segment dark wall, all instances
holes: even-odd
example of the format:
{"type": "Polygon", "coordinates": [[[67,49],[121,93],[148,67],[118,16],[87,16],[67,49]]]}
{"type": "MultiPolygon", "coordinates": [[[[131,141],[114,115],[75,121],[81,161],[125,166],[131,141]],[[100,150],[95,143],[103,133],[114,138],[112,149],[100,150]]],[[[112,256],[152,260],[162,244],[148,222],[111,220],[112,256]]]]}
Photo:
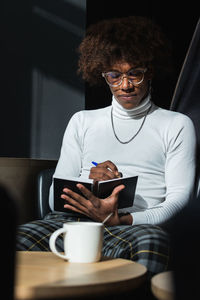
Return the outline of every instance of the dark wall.
{"type": "MultiPolygon", "coordinates": [[[[84,95],[83,84],[76,73],[78,56],[76,51],[81,39],[81,34],[73,29],[80,28],[81,33],[81,20],[87,18],[87,26],[101,19],[132,15],[141,15],[151,17],[160,24],[167,35],[172,40],[174,47],[174,53],[175,73],[174,78],[156,83],[155,94],[155,102],[163,107],[169,107],[175,84],[192,35],[199,16],[198,4],[188,5],[183,1],[181,7],[173,6],[167,1],[136,1],[126,0],[122,1],[104,0],[99,1],[87,0],[87,13],[75,5],[79,1],[55,0],[34,0],[30,1],[24,0],[17,1],[13,0],[4,0],[0,19],[2,31],[0,37],[1,48],[0,63],[1,84],[0,95],[1,102],[0,117],[0,125],[1,139],[0,156],[27,157],[32,157],[31,147],[33,108],[32,98],[34,93],[34,86],[39,86],[39,96],[35,93],[39,103],[44,102],[46,106],[52,113],[52,119],[48,122],[60,133],[68,122],[69,111],[73,106],[72,113],[76,110],[80,110],[77,97],[76,107],[71,96],[66,103],[66,108],[61,108],[62,112],[67,111],[66,119],[61,127],[56,120],[63,119],[63,115],[58,111],[55,115],[53,110],[64,103],[68,88],[84,95]],[[40,82],[33,83],[33,69],[37,71],[43,82],[45,81],[45,88],[51,95],[55,90],[62,98],[62,104],[55,99],[55,105],[53,101],[54,95],[51,96],[51,102],[46,101],[49,95],[43,95],[43,89],[40,82]],[[52,82],[56,84],[56,88],[48,86],[52,82]],[[74,25],[69,30],[66,24],[74,25]]],[[[85,101],[85,108],[90,109],[110,105],[111,99],[109,88],[90,87],[86,84],[85,101]]],[[[34,115],[36,122],[36,137],[41,136],[44,142],[45,131],[40,135],[39,121],[45,113],[47,108],[43,107],[43,113],[38,118],[34,115]]],[[[38,103],[37,111],[40,115],[40,107],[38,103]]],[[[54,138],[52,143],[56,144],[58,140],[54,138]]],[[[60,154],[56,152],[54,159],[60,154]]],[[[44,155],[42,158],[51,158],[44,155]]],[[[35,144],[39,144],[36,138],[35,144]]]]}
{"type": "MultiPolygon", "coordinates": [[[[1,46],[0,65],[1,82],[0,97],[1,101],[0,118],[1,145],[0,150],[0,156],[25,157],[32,157],[32,135],[34,129],[38,131],[34,132],[36,142],[40,142],[40,136],[45,137],[45,133],[39,132],[43,130],[48,131],[49,127],[45,128],[41,128],[39,123],[44,114],[44,105],[48,105],[46,115],[51,109],[51,116],[55,115],[55,119],[59,114],[63,121],[64,125],[53,119],[47,120],[51,125],[55,123],[57,126],[52,129],[58,133],[54,135],[55,139],[52,143],[60,145],[63,132],[67,124],[72,106],[72,113],[84,105],[84,102],[79,106],[76,99],[72,101],[66,97],[68,88],[71,96],[74,93],[80,95],[84,94],[84,86],[77,74],[77,65],[78,55],[76,50],[85,32],[85,22],[86,14],[82,4],[85,0],[72,1],[68,0],[34,0],[30,1],[24,0],[3,0],[3,11],[1,8],[1,29],[0,42],[1,46]],[[52,104],[53,98],[43,94],[45,88],[52,94],[56,89],[57,95],[54,101],[54,108],[52,104]],[[38,102],[37,110],[38,116],[34,115],[36,108],[33,113],[33,95],[36,95],[38,102]],[[33,82],[33,72],[37,73],[41,82],[33,82]],[[33,117],[35,121],[34,128],[32,123],[33,117]],[[37,91],[33,91],[36,86],[39,87],[37,91]]],[[[46,152],[39,149],[37,158],[51,158],[46,156],[46,152]],[[45,153],[42,157],[39,157],[41,153],[45,153]]],[[[59,150],[54,153],[47,154],[55,159],[59,156],[59,150]]],[[[51,135],[49,138],[47,131],[46,138],[50,144],[51,135]]]]}
{"type": "MultiPolygon", "coordinates": [[[[146,0],[140,1],[130,1],[132,0],[116,1],[112,0],[108,1],[104,0],[99,1],[87,0],[87,26],[100,20],[105,19],[134,15],[146,16],[152,19],[161,26],[166,35],[172,41],[174,52],[173,51],[174,73],[166,80],[161,77],[154,80],[154,102],[164,108],[169,108],[176,82],[191,39],[199,17],[199,7],[198,3],[190,5],[186,2],[180,2],[182,5],[171,5],[175,2],[165,1],[146,0]]],[[[110,105],[111,101],[111,95],[108,88],[98,87],[92,87],[86,84],[86,108],[91,109],[110,105]]]]}
{"type": "Polygon", "coordinates": [[[1,156],[8,156],[12,155],[17,156],[21,154],[28,155],[29,143],[30,116],[31,86],[31,62],[27,50],[30,43],[30,6],[29,1],[23,1],[23,10],[22,10],[18,1],[9,0],[4,2],[2,17],[2,33],[0,37],[1,41],[1,54],[0,58],[1,72],[1,88],[0,92],[1,96],[0,122],[1,136],[1,145],[0,152],[1,156]]]}

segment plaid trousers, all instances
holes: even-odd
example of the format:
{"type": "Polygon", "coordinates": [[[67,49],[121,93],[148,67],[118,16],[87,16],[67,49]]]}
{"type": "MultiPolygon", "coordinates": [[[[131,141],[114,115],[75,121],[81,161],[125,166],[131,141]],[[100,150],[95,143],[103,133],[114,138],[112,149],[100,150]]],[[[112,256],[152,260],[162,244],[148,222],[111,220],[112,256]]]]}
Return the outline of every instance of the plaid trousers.
{"type": "MultiPolygon", "coordinates": [[[[137,225],[133,226],[123,225],[104,228],[104,238],[102,254],[104,256],[108,256],[114,258],[121,258],[133,260],[146,266],[148,271],[148,278],[160,272],[168,270],[169,260],[169,236],[163,229],[154,225],[144,224],[142,225],[137,225]]],[[[19,226],[17,234],[17,250],[30,251],[50,251],[49,244],[49,240],[50,236],[54,231],[63,226],[63,223],[70,221],[92,221],[86,217],[79,218],[72,216],[71,217],[61,213],[54,212],[49,214],[42,220],[38,220],[19,226]]],[[[58,251],[63,251],[63,240],[62,236],[59,236],[56,244],[58,251]]]]}

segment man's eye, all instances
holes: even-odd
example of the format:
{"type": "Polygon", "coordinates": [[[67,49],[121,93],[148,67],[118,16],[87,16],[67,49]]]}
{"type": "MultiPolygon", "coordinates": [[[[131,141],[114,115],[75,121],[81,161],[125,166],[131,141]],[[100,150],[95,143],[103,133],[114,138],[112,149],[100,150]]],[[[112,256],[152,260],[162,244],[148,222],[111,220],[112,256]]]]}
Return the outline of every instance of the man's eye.
{"type": "Polygon", "coordinates": [[[121,74],[116,72],[111,72],[107,74],[109,75],[108,76],[112,78],[112,79],[116,79],[119,78],[121,74]]]}
{"type": "Polygon", "coordinates": [[[131,70],[128,72],[128,76],[135,77],[136,77],[136,78],[141,76],[143,73],[139,70],[131,70]]]}

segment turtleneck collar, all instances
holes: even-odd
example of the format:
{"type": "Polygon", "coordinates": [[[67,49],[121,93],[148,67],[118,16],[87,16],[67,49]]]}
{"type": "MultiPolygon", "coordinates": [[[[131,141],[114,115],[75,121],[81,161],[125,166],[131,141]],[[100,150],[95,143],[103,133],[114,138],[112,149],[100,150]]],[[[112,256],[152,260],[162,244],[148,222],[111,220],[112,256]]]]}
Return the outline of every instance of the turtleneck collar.
{"type": "Polygon", "coordinates": [[[150,93],[140,104],[140,105],[132,109],[126,109],[121,106],[115,98],[113,95],[112,102],[113,112],[113,116],[122,119],[136,119],[141,117],[144,116],[145,113],[150,107],[152,105],[151,100],[150,93]]]}

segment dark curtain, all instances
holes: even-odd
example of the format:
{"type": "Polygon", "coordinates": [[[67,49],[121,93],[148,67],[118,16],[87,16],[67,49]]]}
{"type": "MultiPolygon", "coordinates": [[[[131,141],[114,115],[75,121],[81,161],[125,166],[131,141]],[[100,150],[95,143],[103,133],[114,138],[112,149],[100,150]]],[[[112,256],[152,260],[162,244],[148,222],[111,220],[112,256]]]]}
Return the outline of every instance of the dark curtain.
{"type": "MultiPolygon", "coordinates": [[[[171,233],[172,256],[173,260],[172,264],[175,286],[175,300],[190,299],[199,299],[200,295],[198,286],[199,280],[199,275],[200,261],[199,257],[200,245],[199,241],[200,233],[200,224],[199,220],[200,216],[200,193],[197,199],[195,195],[193,198],[183,210],[174,218],[171,233]]],[[[177,111],[188,115],[192,120],[195,126],[197,138],[197,184],[198,184],[200,172],[200,101],[200,21],[199,19],[194,33],[184,62],[180,74],[173,97],[171,105],[171,110],[177,111]]]]}
{"type": "Polygon", "coordinates": [[[200,19],[199,19],[188,50],[176,87],[173,97],[171,105],[171,110],[177,111],[185,114],[189,116],[192,120],[195,126],[197,138],[197,161],[198,173],[200,169],[199,165],[200,163],[200,19]]]}
{"type": "Polygon", "coordinates": [[[200,299],[199,280],[200,258],[199,259],[200,247],[199,239],[200,235],[200,224],[199,220],[200,212],[200,208],[199,204],[200,198],[200,194],[196,201],[193,201],[180,212],[173,221],[173,228],[171,231],[171,240],[172,262],[172,266],[174,278],[175,288],[175,300],[193,299],[194,300],[200,299]]]}

